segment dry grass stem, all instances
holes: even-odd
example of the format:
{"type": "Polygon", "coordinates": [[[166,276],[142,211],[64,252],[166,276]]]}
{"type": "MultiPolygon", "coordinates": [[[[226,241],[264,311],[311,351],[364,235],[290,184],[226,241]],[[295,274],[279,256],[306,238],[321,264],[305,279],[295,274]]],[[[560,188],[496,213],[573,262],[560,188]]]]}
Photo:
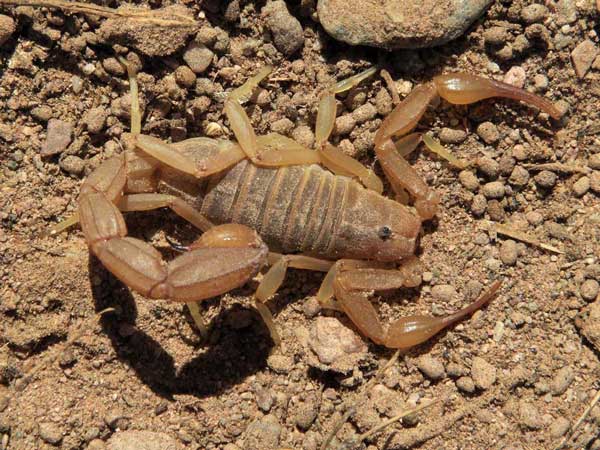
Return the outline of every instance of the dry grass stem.
{"type": "Polygon", "coordinates": [[[78,2],[63,0],[0,0],[0,5],[7,5],[26,6],[56,8],[69,12],[89,14],[107,18],[126,18],[154,24],[158,26],[175,27],[187,27],[197,25],[196,21],[184,15],[172,14],[177,19],[166,19],[160,17],[160,11],[136,9],[115,9],[101,6],[89,3],[78,2]]]}

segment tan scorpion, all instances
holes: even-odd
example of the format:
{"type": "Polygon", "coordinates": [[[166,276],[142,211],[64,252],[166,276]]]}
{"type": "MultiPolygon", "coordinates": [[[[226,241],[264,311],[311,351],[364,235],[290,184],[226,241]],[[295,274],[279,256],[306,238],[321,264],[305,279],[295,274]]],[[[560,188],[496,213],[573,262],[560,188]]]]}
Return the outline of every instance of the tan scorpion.
{"type": "Polygon", "coordinates": [[[335,95],[348,90],[376,72],[372,68],[327,88],[319,101],[314,150],[278,134],[256,135],[241,104],[271,71],[267,66],[228,95],[223,108],[237,142],[199,137],[172,144],[142,134],[136,75],[128,65],[132,102],[131,133],[124,136],[125,152],[104,162],[84,181],[79,198],[78,217],[89,248],[112,274],[145,297],[185,302],[192,306],[198,301],[219,295],[245,284],[267,265],[271,266],[260,282],[255,295],[257,308],[277,340],[270,312],[264,303],[278,290],[289,267],[327,272],[316,298],[325,307],[343,311],[366,337],[389,348],[408,348],[423,342],[444,328],[471,313],[491,299],[501,284],[496,280],[480,298],[462,310],[445,317],[409,316],[384,327],[368,297],[374,291],[418,286],[421,281],[421,266],[415,254],[422,223],[436,215],[439,199],[402,156],[418,145],[419,135],[409,133],[416,125],[431,102],[439,96],[453,104],[468,104],[492,97],[505,97],[530,103],[557,119],[561,114],[550,101],[510,85],[464,73],[442,75],[414,89],[384,120],[375,137],[375,155],[394,192],[410,194],[413,208],[381,195],[383,188],[381,180],[371,171],[327,142],[337,116],[335,95]],[[128,236],[122,212],[148,210],[168,207],[204,233],[184,253],[167,263],[152,245],[128,236]]]}

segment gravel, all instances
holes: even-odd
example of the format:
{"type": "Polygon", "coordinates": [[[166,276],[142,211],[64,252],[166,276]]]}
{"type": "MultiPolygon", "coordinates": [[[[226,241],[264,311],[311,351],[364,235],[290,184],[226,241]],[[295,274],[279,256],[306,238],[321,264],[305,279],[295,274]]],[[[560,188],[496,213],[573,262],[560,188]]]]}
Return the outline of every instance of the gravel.
{"type": "Polygon", "coordinates": [[[588,161],[588,165],[591,169],[600,170],[600,153],[596,153],[591,156],[590,157],[588,161]]]}
{"type": "Polygon", "coordinates": [[[574,379],[574,374],[572,368],[568,366],[566,366],[557,371],[550,384],[551,392],[554,396],[561,395],[566,392],[567,389],[570,385],[574,379]]]}
{"type": "Polygon", "coordinates": [[[499,46],[504,45],[510,36],[508,29],[505,27],[499,26],[495,26],[489,28],[485,30],[483,35],[485,43],[492,46],[499,46]]]}
{"type": "Polygon", "coordinates": [[[333,364],[340,359],[349,354],[360,353],[366,351],[366,347],[362,340],[352,331],[341,323],[338,319],[330,317],[319,317],[315,320],[311,329],[309,343],[310,347],[317,356],[320,362],[325,365],[333,364]]]}
{"type": "Polygon", "coordinates": [[[585,77],[599,51],[596,45],[591,40],[587,39],[577,45],[575,49],[572,51],[571,56],[576,75],[580,78],[585,77]]]}
{"type": "Polygon", "coordinates": [[[505,187],[503,182],[499,181],[495,181],[484,184],[482,187],[482,194],[488,199],[500,199],[504,197],[505,193],[505,187]]]}
{"type": "Polygon", "coordinates": [[[471,211],[476,217],[480,217],[481,216],[485,213],[487,206],[487,202],[485,196],[480,194],[476,194],[473,198],[471,205],[471,211]]]}
{"type": "Polygon", "coordinates": [[[464,376],[459,378],[456,380],[456,385],[458,389],[462,391],[470,394],[474,393],[476,388],[474,380],[470,377],[468,376],[464,376]]]}
{"type": "Polygon", "coordinates": [[[486,390],[490,388],[496,381],[497,376],[496,373],[496,368],[484,359],[480,357],[474,357],[471,367],[471,376],[477,388],[482,390],[486,390]]]}
{"type": "Polygon", "coordinates": [[[146,431],[131,430],[119,432],[111,436],[107,443],[107,450],[181,450],[181,447],[175,439],[165,433],[146,431]]]}
{"type": "Polygon", "coordinates": [[[309,429],[317,417],[319,409],[319,397],[313,393],[309,393],[305,401],[294,407],[293,421],[301,430],[305,431],[309,429]]]}
{"type": "Polygon", "coordinates": [[[196,74],[200,74],[206,71],[211,64],[214,56],[214,54],[209,48],[202,44],[192,41],[187,47],[183,54],[183,59],[192,71],[196,74]]]}
{"type": "Polygon", "coordinates": [[[490,157],[485,156],[477,159],[476,163],[478,170],[482,173],[489,179],[496,179],[499,174],[499,163],[490,157]]]}
{"type": "Polygon", "coordinates": [[[57,119],[50,119],[47,128],[47,137],[41,148],[41,155],[45,157],[62,153],[68,147],[72,140],[73,128],[73,124],[57,119]]]}
{"type": "Polygon", "coordinates": [[[245,440],[243,448],[246,450],[274,450],[278,448],[282,428],[277,418],[273,415],[267,415],[261,419],[257,419],[251,423],[246,430],[245,435],[245,440]]]}
{"type": "Polygon", "coordinates": [[[590,189],[594,192],[600,195],[600,170],[597,170],[593,171],[589,178],[590,180],[590,189]]]}
{"type": "Polygon", "coordinates": [[[81,158],[77,156],[73,155],[68,155],[59,161],[59,166],[68,173],[75,175],[81,175],[85,168],[85,161],[81,158]]]}
{"type": "Polygon", "coordinates": [[[489,121],[481,123],[478,127],[476,131],[478,135],[486,144],[490,145],[496,143],[500,138],[500,134],[498,130],[496,125],[489,121]]]}
{"type": "Polygon", "coordinates": [[[282,0],[269,1],[261,11],[266,18],[267,26],[272,33],[275,46],[280,52],[287,56],[294,54],[302,48],[304,44],[304,38],[302,26],[298,20],[289,13],[286,3],[282,0]]]}
{"type": "Polygon", "coordinates": [[[0,15],[0,46],[4,45],[12,35],[15,32],[16,28],[14,20],[10,17],[5,15],[0,15]]]}
{"type": "Polygon", "coordinates": [[[479,188],[479,182],[476,176],[472,171],[468,170],[464,170],[459,173],[459,180],[464,187],[472,192],[476,192],[479,188]]]}
{"type": "Polygon", "coordinates": [[[592,279],[588,279],[581,284],[580,289],[580,294],[583,299],[589,302],[594,301],[598,295],[599,290],[600,286],[598,281],[592,279]]]}
{"type": "Polygon", "coordinates": [[[539,411],[537,407],[533,404],[527,401],[521,400],[519,404],[519,415],[520,423],[526,427],[533,430],[541,429],[543,426],[543,422],[539,411]]]}
{"type": "Polygon", "coordinates": [[[416,365],[426,377],[434,381],[440,380],[445,377],[446,372],[442,361],[438,358],[433,357],[429,355],[422,355],[416,360],[416,365]]]}
{"type": "Polygon", "coordinates": [[[503,242],[500,248],[500,258],[502,262],[506,265],[510,266],[514,266],[516,264],[518,257],[518,248],[517,243],[513,240],[510,239],[503,242]]]}
{"type": "Polygon", "coordinates": [[[587,193],[589,191],[590,187],[590,180],[587,176],[583,176],[574,183],[572,187],[573,194],[577,197],[581,197],[587,193]]]}
{"type": "Polygon", "coordinates": [[[562,416],[559,416],[550,424],[549,429],[550,436],[555,439],[559,438],[566,434],[570,426],[570,421],[562,416]]]}
{"type": "Polygon", "coordinates": [[[105,126],[108,115],[108,111],[103,107],[100,106],[89,110],[83,115],[82,122],[87,128],[90,133],[97,134],[101,132],[105,126]]]}
{"type": "Polygon", "coordinates": [[[558,177],[555,173],[547,170],[543,170],[537,174],[534,178],[535,181],[538,186],[544,189],[552,189],[555,185],[557,181],[558,177]]]}
{"type": "Polygon", "coordinates": [[[526,24],[530,24],[534,23],[541,22],[547,17],[548,13],[548,8],[541,4],[532,4],[525,7],[521,10],[521,18],[526,24]]]}
{"type": "Polygon", "coordinates": [[[187,88],[191,88],[195,86],[196,80],[196,75],[190,67],[182,65],[177,68],[174,73],[175,79],[178,84],[182,87],[187,88]]]}
{"type": "Polygon", "coordinates": [[[459,144],[465,141],[467,137],[467,133],[463,130],[459,129],[455,129],[443,127],[439,134],[439,138],[442,143],[451,144],[459,144]]]}
{"type": "Polygon", "coordinates": [[[527,76],[525,71],[522,67],[518,66],[512,66],[509,70],[504,77],[503,81],[508,84],[512,85],[519,88],[523,88],[525,84],[527,76]]]}
{"type": "Polygon", "coordinates": [[[61,429],[55,424],[50,422],[43,422],[39,424],[39,434],[42,439],[46,442],[53,445],[59,444],[63,437],[61,429]]]}
{"type": "Polygon", "coordinates": [[[522,187],[526,186],[529,181],[530,177],[529,173],[526,169],[521,166],[516,165],[513,169],[508,180],[510,184],[518,187],[522,187]]]}

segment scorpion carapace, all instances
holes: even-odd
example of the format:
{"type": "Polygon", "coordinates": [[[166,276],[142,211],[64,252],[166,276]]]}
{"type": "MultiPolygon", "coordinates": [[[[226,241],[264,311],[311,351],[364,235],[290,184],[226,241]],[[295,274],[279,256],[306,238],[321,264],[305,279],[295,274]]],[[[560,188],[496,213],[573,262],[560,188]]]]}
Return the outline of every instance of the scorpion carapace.
{"type": "MultiPolygon", "coordinates": [[[[512,86],[466,74],[443,75],[413,90],[385,119],[375,137],[375,154],[394,192],[410,194],[414,209],[382,196],[383,185],[375,173],[327,142],[334,126],[336,107],[335,95],[351,88],[375,72],[372,68],[327,88],[320,99],[317,119],[315,149],[308,149],[286,137],[274,133],[257,137],[241,104],[271,69],[262,67],[257,74],[229,95],[223,108],[238,142],[196,137],[173,145],[140,133],[140,114],[137,100],[132,102],[132,133],[125,138],[125,152],[104,162],[83,184],[79,201],[79,218],[89,248],[115,276],[144,296],[192,303],[226,292],[247,282],[266,265],[270,265],[255,294],[259,310],[275,334],[265,301],[280,287],[288,267],[327,272],[317,296],[323,306],[344,311],[362,333],[381,345],[403,349],[419,344],[489,301],[501,285],[496,280],[485,294],[466,308],[446,317],[411,316],[400,319],[386,328],[382,325],[367,295],[373,291],[417,286],[421,281],[421,264],[414,254],[421,223],[437,214],[438,196],[403,158],[404,146],[415,146],[418,140],[412,137],[393,142],[413,130],[430,102],[438,95],[454,104],[464,104],[495,96],[523,100],[558,118],[561,114],[549,101],[512,86]],[[128,236],[121,212],[148,210],[167,206],[205,233],[184,254],[167,263],[152,246],[128,236]]],[[[136,77],[128,67],[132,97],[137,95],[136,77]]]]}

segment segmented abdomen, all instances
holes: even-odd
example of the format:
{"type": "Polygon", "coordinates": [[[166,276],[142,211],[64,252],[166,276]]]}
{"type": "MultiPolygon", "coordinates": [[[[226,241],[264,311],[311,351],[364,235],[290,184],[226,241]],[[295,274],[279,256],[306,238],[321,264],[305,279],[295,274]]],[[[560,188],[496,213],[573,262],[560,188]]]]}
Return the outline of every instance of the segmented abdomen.
{"type": "Polygon", "coordinates": [[[293,166],[271,169],[257,167],[243,160],[224,176],[204,197],[201,210],[208,218],[217,223],[241,223],[257,230],[272,251],[287,253],[299,252],[330,257],[337,256],[331,253],[335,249],[336,229],[342,219],[343,212],[348,198],[357,198],[357,190],[363,189],[356,183],[345,177],[336,176],[318,166],[293,166]]]}

